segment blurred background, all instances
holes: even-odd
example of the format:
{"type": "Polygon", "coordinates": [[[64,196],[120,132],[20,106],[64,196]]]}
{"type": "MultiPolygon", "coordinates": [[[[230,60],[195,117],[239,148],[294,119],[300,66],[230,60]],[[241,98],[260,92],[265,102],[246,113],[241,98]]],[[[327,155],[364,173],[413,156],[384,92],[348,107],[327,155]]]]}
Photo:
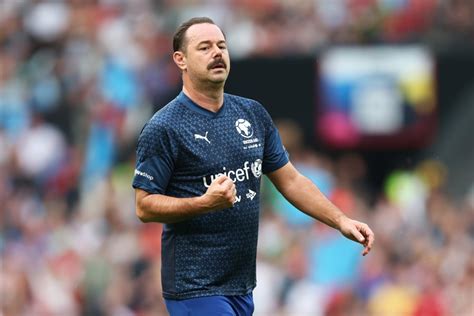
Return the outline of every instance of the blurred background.
{"type": "Polygon", "coordinates": [[[225,30],[233,63],[226,91],[259,100],[273,116],[294,164],[347,214],[370,224],[376,235],[376,245],[368,257],[361,257],[361,247],[295,210],[265,180],[258,252],[258,285],[254,293],[257,315],[474,315],[474,127],[474,1],[464,0],[225,0],[218,1],[150,0],[0,0],[0,315],[167,315],[161,296],[160,273],[160,224],[141,224],[135,216],[132,181],[137,136],[146,121],[181,90],[180,73],[171,60],[171,37],[179,23],[193,16],[209,16],[225,30]]]}

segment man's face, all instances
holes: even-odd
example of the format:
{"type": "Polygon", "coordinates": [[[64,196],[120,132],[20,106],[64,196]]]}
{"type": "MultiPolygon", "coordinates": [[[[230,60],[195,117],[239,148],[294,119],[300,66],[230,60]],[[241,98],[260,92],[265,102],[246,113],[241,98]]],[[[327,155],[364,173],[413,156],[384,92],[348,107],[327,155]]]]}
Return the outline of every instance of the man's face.
{"type": "Polygon", "coordinates": [[[230,60],[225,39],[223,33],[216,25],[204,23],[202,24],[196,24],[190,27],[186,32],[184,46],[184,58],[185,68],[182,70],[187,73],[191,80],[204,81],[215,83],[224,83],[228,76],[230,69],[230,60]]]}

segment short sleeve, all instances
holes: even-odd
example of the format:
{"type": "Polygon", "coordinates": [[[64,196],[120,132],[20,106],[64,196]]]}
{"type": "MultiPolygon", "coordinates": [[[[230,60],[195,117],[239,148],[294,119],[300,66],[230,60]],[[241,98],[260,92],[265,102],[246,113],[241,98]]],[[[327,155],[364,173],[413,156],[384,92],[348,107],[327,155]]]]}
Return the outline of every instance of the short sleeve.
{"type": "Polygon", "coordinates": [[[279,133],[270,116],[266,110],[260,105],[262,111],[262,115],[265,126],[265,137],[264,156],[262,168],[264,174],[269,173],[274,171],[286,165],[289,161],[289,156],[287,152],[282,143],[279,133]]]}
{"type": "Polygon", "coordinates": [[[176,141],[171,135],[171,130],[164,125],[157,122],[150,121],[144,127],[139,137],[136,153],[137,158],[132,186],[136,189],[138,188],[153,194],[163,194],[165,193],[175,165],[177,153],[177,146],[176,141]]]}

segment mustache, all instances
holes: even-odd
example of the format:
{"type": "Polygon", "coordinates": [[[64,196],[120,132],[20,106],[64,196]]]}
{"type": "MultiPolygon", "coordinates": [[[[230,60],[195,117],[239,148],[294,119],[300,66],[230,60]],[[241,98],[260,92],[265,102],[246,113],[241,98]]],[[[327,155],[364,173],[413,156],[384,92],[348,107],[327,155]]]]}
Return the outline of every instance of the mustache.
{"type": "Polygon", "coordinates": [[[215,60],[208,65],[207,68],[209,70],[216,66],[217,65],[222,64],[227,70],[227,66],[225,62],[222,58],[219,58],[215,60]]]}

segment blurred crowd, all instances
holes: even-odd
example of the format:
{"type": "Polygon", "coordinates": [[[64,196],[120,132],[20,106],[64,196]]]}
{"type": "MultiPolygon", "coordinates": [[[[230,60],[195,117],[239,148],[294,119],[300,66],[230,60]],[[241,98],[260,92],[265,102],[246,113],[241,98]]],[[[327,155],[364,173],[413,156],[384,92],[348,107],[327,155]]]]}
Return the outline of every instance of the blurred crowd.
{"type": "MultiPolygon", "coordinates": [[[[170,58],[172,33],[181,21],[195,15],[209,15],[224,28],[233,57],[310,54],[330,44],[367,43],[436,42],[473,40],[474,7],[471,1],[411,0],[366,0],[300,1],[242,0],[212,1],[90,0],[51,1],[3,0],[0,6],[0,315],[159,315],[165,313],[160,286],[160,224],[141,224],[134,215],[134,197],[131,187],[136,139],[145,121],[180,89],[179,73],[170,58]]],[[[337,233],[298,213],[265,182],[258,260],[258,286],[255,293],[257,315],[471,315],[474,278],[473,244],[474,232],[474,192],[456,201],[442,192],[446,170],[436,162],[426,161],[413,170],[394,170],[374,198],[366,176],[367,165],[359,155],[351,154],[332,159],[301,145],[297,126],[282,122],[282,136],[295,164],[347,213],[370,223],[377,236],[376,249],[362,260],[360,247],[344,239],[337,233]]]]}
{"type": "Polygon", "coordinates": [[[284,143],[296,168],[318,185],[319,189],[350,216],[368,223],[376,234],[376,246],[366,258],[361,256],[362,247],[346,239],[338,232],[299,212],[279,194],[269,182],[265,183],[264,200],[259,245],[257,274],[260,279],[255,294],[257,309],[263,315],[325,315],[329,316],[362,315],[431,315],[471,315],[474,311],[474,258],[473,254],[474,230],[474,185],[469,194],[458,200],[454,200],[445,193],[447,170],[438,160],[421,160],[412,168],[399,169],[391,171],[375,195],[367,176],[369,167],[361,156],[355,153],[346,153],[331,157],[302,146],[302,134],[295,122],[279,121],[278,126],[284,143]]]}

